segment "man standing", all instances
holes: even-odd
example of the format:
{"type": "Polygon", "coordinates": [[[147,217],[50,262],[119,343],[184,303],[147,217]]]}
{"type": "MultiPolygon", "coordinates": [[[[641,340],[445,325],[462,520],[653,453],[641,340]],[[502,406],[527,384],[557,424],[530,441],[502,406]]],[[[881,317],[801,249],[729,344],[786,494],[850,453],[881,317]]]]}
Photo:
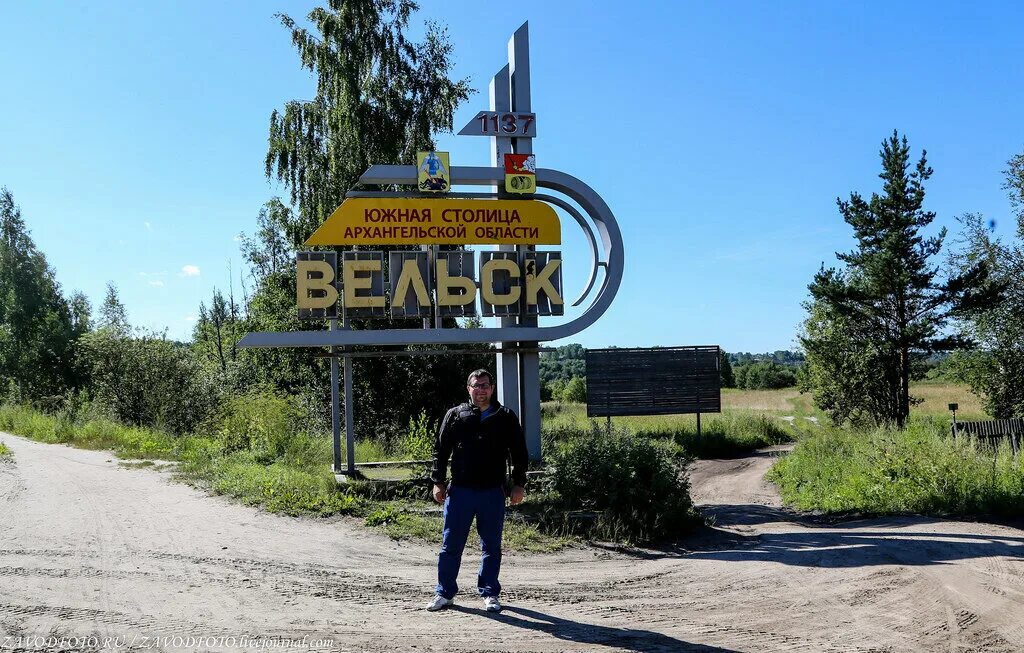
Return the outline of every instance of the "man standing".
{"type": "Polygon", "coordinates": [[[525,439],[518,417],[495,399],[492,376],[487,370],[481,369],[470,373],[467,383],[470,401],[450,409],[444,418],[435,444],[431,477],[434,499],[444,505],[443,541],[438,560],[438,582],[434,599],[425,607],[434,612],[451,605],[458,590],[457,579],[462,555],[472,522],[475,516],[482,551],[477,586],[487,612],[501,611],[499,577],[501,558],[501,544],[506,500],[505,487],[506,461],[511,460],[513,486],[508,497],[511,504],[519,504],[524,498],[528,457],[525,439]],[[451,461],[451,484],[446,483],[449,457],[451,461]]]}

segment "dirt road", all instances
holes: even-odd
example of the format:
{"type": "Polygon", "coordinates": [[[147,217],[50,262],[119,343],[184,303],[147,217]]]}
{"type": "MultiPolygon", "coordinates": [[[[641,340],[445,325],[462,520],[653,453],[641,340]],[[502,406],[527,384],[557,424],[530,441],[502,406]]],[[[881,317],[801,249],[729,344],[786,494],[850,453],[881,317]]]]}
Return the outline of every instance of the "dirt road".
{"type": "MultiPolygon", "coordinates": [[[[14,451],[14,460],[0,465],[0,650],[84,650],[105,649],[236,650],[250,642],[266,648],[286,638],[304,642],[268,650],[422,651],[814,651],[1024,651],[1024,531],[1001,526],[912,518],[857,521],[836,526],[817,526],[788,514],[763,476],[777,451],[737,460],[701,462],[692,472],[695,499],[716,518],[715,528],[689,545],[692,550],[623,553],[590,548],[547,555],[506,555],[502,576],[508,608],[498,617],[481,611],[477,598],[461,593],[457,609],[434,614],[422,611],[435,579],[435,546],[392,542],[347,519],[296,519],[265,514],[171,481],[165,472],[120,467],[111,454],[36,443],[3,434],[1,438],[14,451]]],[[[464,587],[471,588],[477,559],[467,556],[462,575],[464,587]]]]}

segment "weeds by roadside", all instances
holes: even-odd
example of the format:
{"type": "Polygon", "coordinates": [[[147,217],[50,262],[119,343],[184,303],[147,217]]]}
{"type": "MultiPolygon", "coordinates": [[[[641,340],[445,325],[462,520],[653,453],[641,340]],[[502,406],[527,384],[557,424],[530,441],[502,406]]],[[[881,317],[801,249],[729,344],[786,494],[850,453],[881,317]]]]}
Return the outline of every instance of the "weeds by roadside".
{"type": "MultiPolygon", "coordinates": [[[[645,416],[639,417],[617,417],[612,420],[613,428],[645,438],[664,441],[678,456],[692,458],[720,458],[740,455],[763,447],[793,441],[801,431],[777,417],[745,409],[734,409],[724,413],[701,416],[701,436],[697,436],[696,417],[692,415],[645,416]]],[[[561,443],[582,433],[590,432],[595,423],[603,430],[605,423],[587,419],[585,404],[543,403],[542,439],[546,451],[551,451],[561,443]]]]}
{"type": "Polygon", "coordinates": [[[880,429],[869,431],[827,428],[799,442],[792,453],[775,464],[768,477],[779,485],[784,500],[798,509],[831,513],[959,515],[990,514],[1008,516],[1024,516],[1024,455],[1013,456],[1007,442],[994,451],[967,437],[953,439],[944,420],[924,418],[913,419],[906,430],[880,429]]]}
{"type": "Polygon", "coordinates": [[[8,458],[12,457],[12,453],[10,449],[6,445],[6,444],[0,441],[0,458],[8,458]]]}

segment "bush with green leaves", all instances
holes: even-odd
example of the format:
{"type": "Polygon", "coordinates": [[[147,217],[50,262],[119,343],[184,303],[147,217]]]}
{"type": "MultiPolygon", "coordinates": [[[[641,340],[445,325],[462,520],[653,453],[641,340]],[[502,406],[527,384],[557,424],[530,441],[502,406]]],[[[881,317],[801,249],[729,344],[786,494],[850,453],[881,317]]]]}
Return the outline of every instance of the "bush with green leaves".
{"type": "Polygon", "coordinates": [[[410,419],[407,432],[401,443],[399,455],[411,460],[430,460],[433,455],[433,449],[436,436],[434,422],[428,416],[425,410],[422,410],[416,419],[410,419]]]}
{"type": "Polygon", "coordinates": [[[561,391],[559,398],[562,401],[576,403],[587,403],[587,391],[585,378],[577,376],[569,380],[561,391]]]}
{"type": "Polygon", "coordinates": [[[795,386],[797,382],[797,369],[780,365],[771,360],[744,365],[739,365],[733,368],[733,373],[735,380],[735,387],[742,389],[777,389],[795,386]]]}
{"type": "Polygon", "coordinates": [[[643,541],[673,538],[684,534],[701,521],[689,497],[689,484],[678,458],[656,442],[617,430],[609,433],[594,421],[590,431],[563,444],[550,460],[553,468],[551,483],[566,509],[596,512],[598,516],[591,529],[590,535],[609,539],[643,541]]]}
{"type": "Polygon", "coordinates": [[[268,464],[285,455],[291,441],[297,434],[302,415],[294,401],[289,398],[266,392],[255,392],[250,394],[231,398],[226,401],[216,420],[215,432],[223,452],[251,451],[255,461],[260,464],[268,464]]]}
{"type": "Polygon", "coordinates": [[[128,424],[160,427],[177,434],[190,433],[213,413],[220,393],[218,385],[205,373],[200,362],[187,347],[155,335],[131,336],[113,328],[103,328],[84,335],[79,341],[79,360],[85,371],[92,397],[110,409],[113,417],[128,424]]]}

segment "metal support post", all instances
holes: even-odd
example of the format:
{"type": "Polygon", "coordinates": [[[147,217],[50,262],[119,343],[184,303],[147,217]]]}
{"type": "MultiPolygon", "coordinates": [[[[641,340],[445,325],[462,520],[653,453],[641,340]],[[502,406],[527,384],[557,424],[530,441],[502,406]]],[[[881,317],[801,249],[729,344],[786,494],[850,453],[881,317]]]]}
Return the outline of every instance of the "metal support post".
{"type": "MultiPolygon", "coordinates": [[[[340,400],[339,385],[339,366],[337,357],[332,356],[330,365],[331,377],[332,426],[333,446],[333,470],[335,474],[341,473],[341,451],[340,428],[340,408],[339,404],[340,400]]],[[[337,329],[337,318],[330,319],[330,330],[333,331],[337,329]]],[[[336,348],[332,347],[331,352],[332,354],[336,352],[336,348]]]]}
{"type": "MultiPolygon", "coordinates": [[[[345,419],[347,459],[346,474],[350,479],[356,474],[355,463],[355,434],[353,388],[353,369],[352,358],[349,354],[350,348],[346,347],[343,355],[344,389],[345,419]]],[[[347,315],[342,312],[342,329],[350,329],[347,315]]]]}
{"type": "MultiPolygon", "coordinates": [[[[496,355],[496,375],[498,399],[500,403],[516,412],[521,418],[519,368],[517,352],[503,352],[496,355]]],[[[490,106],[491,111],[511,111],[509,67],[505,65],[494,77],[489,84],[490,106]]],[[[504,137],[491,137],[491,150],[492,160],[495,167],[504,167],[504,154],[512,152],[511,139],[504,137]]],[[[499,321],[500,327],[513,327],[517,325],[516,317],[500,317],[499,321]]],[[[500,342],[503,350],[517,347],[517,343],[510,342],[500,342]]],[[[514,251],[514,246],[500,244],[498,251],[514,251]]],[[[494,189],[496,193],[502,193],[504,188],[501,182],[494,189]]]]}
{"type": "MultiPolygon", "coordinates": [[[[428,278],[432,278],[434,274],[434,256],[433,252],[434,248],[432,245],[420,245],[421,249],[427,253],[427,270],[428,278]]],[[[432,316],[423,318],[423,329],[430,329],[432,322],[432,316]]],[[[429,291],[435,307],[435,312],[437,307],[436,299],[433,295],[433,290],[429,291]]],[[[434,284],[429,282],[428,288],[433,288],[434,284]]]]}
{"type": "Polygon", "coordinates": [[[346,474],[352,477],[355,473],[355,438],[353,392],[353,365],[351,356],[346,355],[343,358],[344,372],[345,413],[346,429],[347,464],[347,470],[346,474]]]}
{"type": "MultiPolygon", "coordinates": [[[[539,354],[535,352],[521,352],[518,357],[520,392],[520,416],[526,438],[530,460],[540,460],[542,456],[541,441],[539,354]]],[[[508,42],[509,79],[512,112],[532,112],[531,94],[528,23],[524,23],[508,42]]],[[[511,145],[516,154],[533,154],[531,138],[513,138],[511,145]]],[[[538,325],[537,317],[527,315],[523,312],[518,323],[523,327],[534,327],[538,325]]],[[[534,247],[517,247],[521,263],[525,253],[535,251],[534,247]]],[[[520,342],[520,347],[537,348],[537,342],[520,342]]],[[[503,160],[496,165],[505,165],[503,160]]]]}

